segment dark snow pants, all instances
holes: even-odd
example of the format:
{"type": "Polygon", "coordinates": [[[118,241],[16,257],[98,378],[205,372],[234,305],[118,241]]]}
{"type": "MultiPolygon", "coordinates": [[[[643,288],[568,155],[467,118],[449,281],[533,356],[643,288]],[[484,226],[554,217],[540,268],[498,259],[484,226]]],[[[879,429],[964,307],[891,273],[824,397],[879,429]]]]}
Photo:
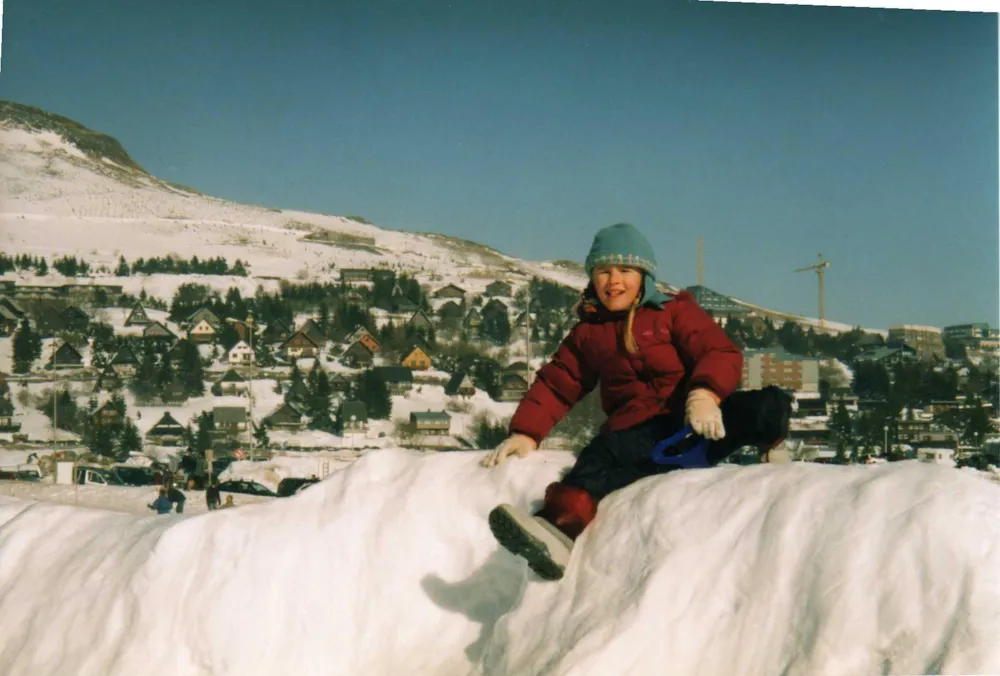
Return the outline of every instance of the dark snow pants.
{"type": "MultiPolygon", "coordinates": [[[[684,428],[684,411],[679,411],[656,417],[626,430],[602,432],[581,451],[575,464],[561,482],[586,490],[597,502],[610,493],[645,477],[672,471],[676,466],[655,464],[649,455],[656,444],[684,428]]],[[[738,391],[729,396],[720,406],[726,435],[723,439],[710,442],[708,450],[708,465],[715,466],[741,447],[753,445],[765,450],[787,436],[791,407],[791,397],[775,387],[768,387],[761,390],[738,391]]]]}

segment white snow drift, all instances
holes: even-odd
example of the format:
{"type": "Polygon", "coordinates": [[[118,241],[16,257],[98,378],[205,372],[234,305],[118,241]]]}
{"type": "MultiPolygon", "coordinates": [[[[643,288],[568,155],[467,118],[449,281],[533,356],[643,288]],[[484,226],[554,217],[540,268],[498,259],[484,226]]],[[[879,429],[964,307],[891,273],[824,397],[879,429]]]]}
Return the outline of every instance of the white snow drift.
{"type": "Polygon", "coordinates": [[[238,675],[265,674],[740,674],[1000,673],[1000,486],[975,474],[910,461],[864,468],[801,464],[714,468],[647,479],[610,496],[579,542],[564,580],[541,582],[520,561],[497,547],[485,517],[500,500],[534,508],[545,486],[573,462],[569,453],[541,452],[493,470],[482,469],[474,452],[425,454],[385,449],[371,452],[295,497],[208,514],[145,517],[0,497],[0,672],[9,676],[56,674],[238,675]]]}

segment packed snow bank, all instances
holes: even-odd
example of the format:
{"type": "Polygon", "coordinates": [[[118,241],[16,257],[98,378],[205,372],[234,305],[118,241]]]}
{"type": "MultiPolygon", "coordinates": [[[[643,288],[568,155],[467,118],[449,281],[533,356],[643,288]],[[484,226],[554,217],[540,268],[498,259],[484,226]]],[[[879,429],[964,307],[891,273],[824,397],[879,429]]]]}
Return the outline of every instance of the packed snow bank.
{"type": "Polygon", "coordinates": [[[1000,487],[975,475],[912,461],[869,468],[793,464],[691,471],[647,479],[609,497],[574,551],[566,577],[558,583],[541,582],[494,542],[486,523],[487,512],[501,500],[533,508],[547,485],[573,462],[569,453],[540,452],[489,471],[478,466],[479,452],[427,454],[388,450],[371,452],[297,496],[204,515],[139,516],[0,498],[0,674],[429,674],[868,673],[1000,673],[1000,523],[1000,487]]]}

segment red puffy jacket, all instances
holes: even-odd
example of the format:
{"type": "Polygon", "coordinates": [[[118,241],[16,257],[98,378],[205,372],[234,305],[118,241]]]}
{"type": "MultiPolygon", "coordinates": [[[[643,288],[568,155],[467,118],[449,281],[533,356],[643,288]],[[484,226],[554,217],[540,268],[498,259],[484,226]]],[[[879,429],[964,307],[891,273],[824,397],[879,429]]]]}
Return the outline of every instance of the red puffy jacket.
{"type": "Polygon", "coordinates": [[[625,350],[622,334],[627,312],[611,313],[601,306],[579,313],[580,321],[569,333],[548,363],[537,372],[537,378],[519,405],[510,423],[510,432],[527,435],[539,443],[576,403],[600,383],[602,408],[608,417],[603,430],[619,430],[631,427],[658,415],[683,409],[689,390],[698,387],[710,389],[722,400],[735,391],[742,376],[743,355],[739,349],[697,303],[690,293],[681,291],[660,308],[643,306],[636,311],[633,323],[633,336],[640,350],[633,355],[625,350]]]}

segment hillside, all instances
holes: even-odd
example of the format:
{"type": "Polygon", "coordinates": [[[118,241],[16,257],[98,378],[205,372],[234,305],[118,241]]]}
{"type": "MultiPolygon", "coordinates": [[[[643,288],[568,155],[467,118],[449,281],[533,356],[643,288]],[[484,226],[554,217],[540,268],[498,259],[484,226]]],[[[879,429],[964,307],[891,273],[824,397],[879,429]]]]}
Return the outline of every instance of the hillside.
{"type": "MultiPolygon", "coordinates": [[[[329,215],[237,203],[205,195],[194,189],[164,181],[145,172],[114,137],[90,130],[73,120],[28,106],[0,100],[0,151],[6,159],[0,170],[0,249],[11,254],[83,255],[94,268],[102,264],[112,271],[120,254],[131,259],[154,255],[240,258],[251,263],[252,277],[241,281],[231,278],[200,280],[224,290],[234,284],[246,295],[260,284],[273,289],[277,279],[324,281],[336,278],[336,268],[389,267],[419,273],[421,280],[432,284],[455,282],[476,294],[497,278],[519,285],[534,275],[578,289],[586,282],[583,268],[578,261],[525,261],[473,241],[432,233],[413,233],[383,229],[360,218],[329,215]]],[[[144,285],[148,294],[168,298],[185,277],[154,275],[150,277],[115,279],[136,296],[144,285]]],[[[762,316],[819,327],[818,319],[791,314],[732,298],[762,316]]],[[[853,327],[827,319],[828,331],[839,332],[853,327]]],[[[57,283],[64,278],[53,275],[49,280],[31,277],[32,283],[57,283]]],[[[679,288],[665,279],[660,284],[665,291],[679,288]]]]}

